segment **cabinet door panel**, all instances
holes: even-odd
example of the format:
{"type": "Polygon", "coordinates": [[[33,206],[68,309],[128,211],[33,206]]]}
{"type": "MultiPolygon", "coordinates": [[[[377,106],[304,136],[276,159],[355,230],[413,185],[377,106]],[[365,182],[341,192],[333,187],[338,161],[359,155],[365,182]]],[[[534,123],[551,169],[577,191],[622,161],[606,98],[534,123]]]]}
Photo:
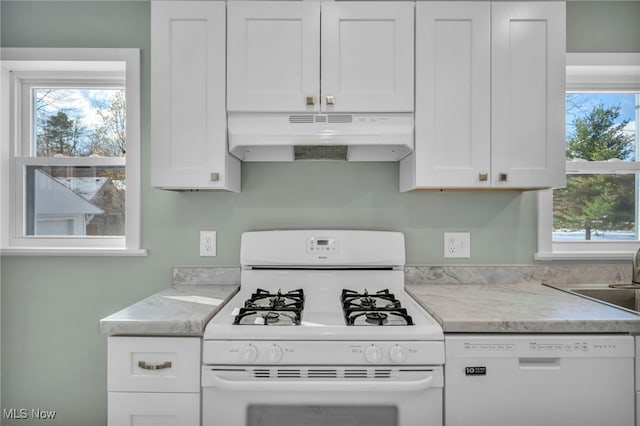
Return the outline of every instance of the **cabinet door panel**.
{"type": "Polygon", "coordinates": [[[318,101],[320,74],[320,5],[316,2],[253,2],[230,2],[228,6],[228,53],[227,110],[232,111],[319,111],[318,101]],[[315,97],[316,105],[306,105],[306,99],[309,95],[315,97]]]}
{"type": "Polygon", "coordinates": [[[490,5],[486,2],[419,2],[416,7],[416,120],[415,160],[419,165],[415,177],[417,186],[450,188],[471,187],[489,187],[490,180],[479,180],[480,173],[490,173],[490,5]]]}
{"type": "Polygon", "coordinates": [[[198,426],[200,422],[200,393],[143,393],[109,392],[108,397],[108,426],[121,426],[125,425],[138,426],[198,426]]]}
{"type": "Polygon", "coordinates": [[[176,2],[152,2],[151,96],[152,184],[159,187],[174,189],[224,189],[239,190],[239,163],[229,156],[226,146],[225,76],[225,3],[221,2],[181,1],[176,2]]]}
{"type": "Polygon", "coordinates": [[[414,111],[413,85],[414,73],[414,5],[410,2],[387,3],[383,2],[328,2],[322,4],[322,74],[321,94],[322,106],[328,111],[356,111],[360,112],[377,111],[384,112],[405,111],[414,111]],[[327,100],[327,96],[332,96],[335,102],[332,106],[327,100]]]}
{"type": "Polygon", "coordinates": [[[529,3],[498,2],[492,5],[492,78],[493,96],[492,101],[493,155],[493,185],[499,187],[548,187],[564,185],[565,140],[564,118],[565,78],[565,3],[551,2],[529,3]],[[500,174],[506,174],[506,180],[500,180],[500,174]]]}

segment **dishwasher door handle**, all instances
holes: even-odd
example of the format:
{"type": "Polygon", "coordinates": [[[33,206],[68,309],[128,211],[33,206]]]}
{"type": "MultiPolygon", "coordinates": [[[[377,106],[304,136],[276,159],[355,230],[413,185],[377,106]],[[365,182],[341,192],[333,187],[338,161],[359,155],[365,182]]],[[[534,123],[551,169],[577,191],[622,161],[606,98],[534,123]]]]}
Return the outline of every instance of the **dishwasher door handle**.
{"type": "Polygon", "coordinates": [[[522,370],[557,370],[561,368],[561,358],[519,358],[519,368],[522,370]]]}
{"type": "Polygon", "coordinates": [[[390,392],[405,392],[424,391],[434,386],[435,379],[433,375],[417,380],[403,381],[361,380],[357,381],[341,380],[269,380],[262,381],[256,380],[231,380],[219,377],[214,371],[205,370],[202,387],[215,387],[219,389],[237,391],[291,391],[295,392],[314,391],[326,391],[375,392],[379,391],[390,392]]]}

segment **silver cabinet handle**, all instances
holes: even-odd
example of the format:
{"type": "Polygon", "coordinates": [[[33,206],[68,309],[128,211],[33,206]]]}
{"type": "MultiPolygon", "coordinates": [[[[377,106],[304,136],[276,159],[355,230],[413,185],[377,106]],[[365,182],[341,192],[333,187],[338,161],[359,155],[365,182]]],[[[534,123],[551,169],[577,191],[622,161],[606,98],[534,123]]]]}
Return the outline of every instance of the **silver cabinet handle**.
{"type": "Polygon", "coordinates": [[[153,364],[148,364],[144,361],[139,361],[138,363],[138,367],[142,369],[149,370],[154,370],[167,369],[172,367],[172,363],[171,361],[167,361],[161,364],[151,365],[153,364]]]}
{"type": "Polygon", "coordinates": [[[306,105],[311,105],[309,106],[315,105],[315,96],[307,96],[306,99],[306,105]]]}
{"type": "Polygon", "coordinates": [[[219,173],[213,172],[211,172],[210,175],[210,181],[213,182],[218,182],[220,178],[220,177],[219,173]]]}
{"type": "Polygon", "coordinates": [[[326,97],[326,101],[327,105],[334,105],[335,101],[334,96],[329,95],[326,97]]]}
{"type": "Polygon", "coordinates": [[[502,182],[506,182],[508,179],[508,174],[506,173],[499,173],[499,181],[502,182]]]}
{"type": "Polygon", "coordinates": [[[487,181],[488,179],[488,173],[486,172],[483,172],[479,173],[479,180],[482,181],[487,181]]]}

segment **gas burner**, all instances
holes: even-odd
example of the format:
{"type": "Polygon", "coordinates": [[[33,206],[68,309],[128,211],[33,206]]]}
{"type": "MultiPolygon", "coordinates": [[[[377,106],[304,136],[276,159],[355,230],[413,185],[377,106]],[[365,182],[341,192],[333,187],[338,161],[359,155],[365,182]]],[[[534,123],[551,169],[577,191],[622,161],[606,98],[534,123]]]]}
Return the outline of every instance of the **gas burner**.
{"type": "Polygon", "coordinates": [[[388,289],[379,291],[373,294],[369,294],[366,288],[362,294],[351,290],[343,289],[341,298],[344,308],[374,309],[383,308],[400,308],[401,306],[400,301],[396,299],[395,294],[390,293],[388,289]]]}
{"type": "Polygon", "coordinates": [[[384,313],[378,312],[368,312],[365,314],[366,320],[366,322],[373,324],[382,325],[386,323],[387,321],[388,315],[384,313]]]}
{"type": "Polygon", "coordinates": [[[401,302],[387,289],[371,294],[365,289],[363,293],[359,293],[353,290],[343,289],[341,298],[345,320],[346,324],[358,326],[363,325],[377,325],[381,326],[386,325],[413,325],[413,318],[408,314],[406,309],[401,307],[401,302]]]}
{"type": "Polygon", "coordinates": [[[234,319],[234,324],[239,325],[299,325],[301,322],[301,316],[304,305],[304,294],[302,289],[295,290],[284,293],[279,289],[275,294],[258,288],[244,303],[244,307],[240,308],[234,319]]]}
{"type": "Polygon", "coordinates": [[[240,308],[239,313],[235,316],[233,324],[238,325],[257,325],[280,326],[284,326],[299,325],[301,321],[300,311],[292,309],[275,311],[271,310],[256,309],[250,308],[240,308]]]}
{"type": "Polygon", "coordinates": [[[280,313],[272,312],[271,311],[261,315],[264,320],[265,324],[270,324],[274,323],[279,322],[280,317],[280,313]]]}
{"type": "Polygon", "coordinates": [[[302,289],[294,290],[283,294],[280,289],[274,294],[262,289],[257,289],[245,303],[245,307],[250,308],[267,308],[275,310],[286,309],[302,309],[304,302],[304,295],[302,289]]]}

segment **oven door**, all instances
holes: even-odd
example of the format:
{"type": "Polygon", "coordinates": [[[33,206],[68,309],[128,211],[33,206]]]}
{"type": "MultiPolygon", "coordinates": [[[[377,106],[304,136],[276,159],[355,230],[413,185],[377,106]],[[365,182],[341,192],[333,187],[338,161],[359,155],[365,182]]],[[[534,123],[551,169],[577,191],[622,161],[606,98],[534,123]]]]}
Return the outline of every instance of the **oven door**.
{"type": "Polygon", "coordinates": [[[355,366],[204,366],[202,375],[203,399],[203,426],[430,426],[443,426],[443,370],[441,366],[423,367],[375,366],[375,368],[355,366]]]}

